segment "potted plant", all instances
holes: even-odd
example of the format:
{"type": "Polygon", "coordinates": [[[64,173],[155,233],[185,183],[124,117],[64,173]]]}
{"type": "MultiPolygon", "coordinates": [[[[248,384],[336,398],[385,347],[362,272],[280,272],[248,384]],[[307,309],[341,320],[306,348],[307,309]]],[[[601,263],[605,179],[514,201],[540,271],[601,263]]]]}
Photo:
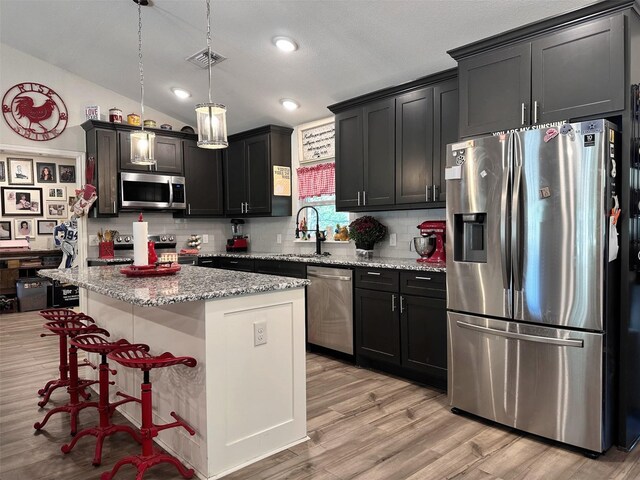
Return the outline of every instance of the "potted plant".
{"type": "Polygon", "coordinates": [[[349,224],[349,238],[355,241],[356,247],[356,255],[365,258],[371,258],[373,254],[373,245],[385,237],[387,232],[387,228],[374,218],[370,216],[364,216],[356,219],[349,224]]]}

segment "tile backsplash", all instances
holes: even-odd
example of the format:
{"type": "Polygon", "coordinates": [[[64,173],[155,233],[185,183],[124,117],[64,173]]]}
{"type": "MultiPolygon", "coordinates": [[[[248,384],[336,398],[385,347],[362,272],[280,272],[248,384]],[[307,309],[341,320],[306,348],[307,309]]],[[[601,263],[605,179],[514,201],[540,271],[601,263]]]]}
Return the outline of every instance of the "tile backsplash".
{"type": "MultiPolygon", "coordinates": [[[[187,240],[191,234],[209,235],[209,243],[201,245],[201,251],[224,251],[227,238],[231,237],[231,228],[230,219],[174,219],[170,213],[145,213],[144,217],[149,224],[149,234],[176,233],[178,249],[187,247],[187,240]]],[[[389,234],[396,233],[396,246],[389,246],[389,236],[375,246],[375,256],[399,258],[418,258],[413,248],[412,240],[418,233],[417,225],[426,220],[445,220],[445,209],[422,210],[361,213],[373,216],[386,226],[389,234]]],[[[315,248],[315,241],[295,242],[295,216],[287,217],[246,219],[244,234],[250,237],[250,251],[257,252],[290,253],[300,253],[313,252],[315,248]],[[277,243],[278,235],[281,235],[282,243],[277,243]]],[[[132,232],[132,223],[137,221],[138,213],[122,213],[116,218],[88,218],[88,235],[95,235],[101,229],[117,230],[123,234],[132,232]]],[[[336,255],[353,255],[355,248],[353,243],[347,244],[324,242],[321,249],[336,255]]],[[[88,257],[98,257],[97,246],[89,245],[88,257]]],[[[355,219],[359,214],[351,214],[355,219]]]]}

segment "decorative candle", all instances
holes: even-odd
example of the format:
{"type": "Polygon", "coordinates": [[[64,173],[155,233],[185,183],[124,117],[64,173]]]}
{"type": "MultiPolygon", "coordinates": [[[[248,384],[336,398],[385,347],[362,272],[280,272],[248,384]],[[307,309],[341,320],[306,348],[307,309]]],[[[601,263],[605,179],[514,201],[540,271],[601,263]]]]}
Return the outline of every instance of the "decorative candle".
{"type": "Polygon", "coordinates": [[[133,235],[134,257],[134,266],[143,266],[148,265],[148,222],[143,221],[143,217],[141,213],[137,222],[133,222],[133,235]]]}

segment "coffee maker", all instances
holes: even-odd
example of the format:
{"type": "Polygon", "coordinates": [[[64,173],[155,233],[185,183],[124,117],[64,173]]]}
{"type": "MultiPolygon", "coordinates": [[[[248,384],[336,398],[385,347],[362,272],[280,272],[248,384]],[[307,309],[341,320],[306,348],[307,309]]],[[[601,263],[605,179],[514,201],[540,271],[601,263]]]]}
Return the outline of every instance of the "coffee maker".
{"type": "Polygon", "coordinates": [[[426,221],[417,226],[420,232],[420,237],[414,237],[414,244],[416,251],[421,257],[417,259],[417,262],[436,263],[446,263],[445,247],[446,229],[446,221],[426,221]]]}
{"type": "Polygon", "coordinates": [[[242,225],[246,222],[242,219],[231,219],[232,229],[232,239],[227,239],[226,250],[228,252],[246,252],[248,249],[248,244],[247,239],[242,233],[242,225]]]}

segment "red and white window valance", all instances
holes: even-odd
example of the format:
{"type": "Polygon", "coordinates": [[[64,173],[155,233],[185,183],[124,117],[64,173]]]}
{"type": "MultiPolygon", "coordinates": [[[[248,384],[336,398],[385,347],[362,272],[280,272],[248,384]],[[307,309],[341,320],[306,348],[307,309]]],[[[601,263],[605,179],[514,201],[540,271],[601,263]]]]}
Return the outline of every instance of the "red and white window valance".
{"type": "Polygon", "coordinates": [[[302,167],[297,169],[298,183],[298,195],[301,200],[311,197],[315,197],[325,195],[331,195],[335,194],[335,162],[327,162],[309,167],[302,167]]]}

